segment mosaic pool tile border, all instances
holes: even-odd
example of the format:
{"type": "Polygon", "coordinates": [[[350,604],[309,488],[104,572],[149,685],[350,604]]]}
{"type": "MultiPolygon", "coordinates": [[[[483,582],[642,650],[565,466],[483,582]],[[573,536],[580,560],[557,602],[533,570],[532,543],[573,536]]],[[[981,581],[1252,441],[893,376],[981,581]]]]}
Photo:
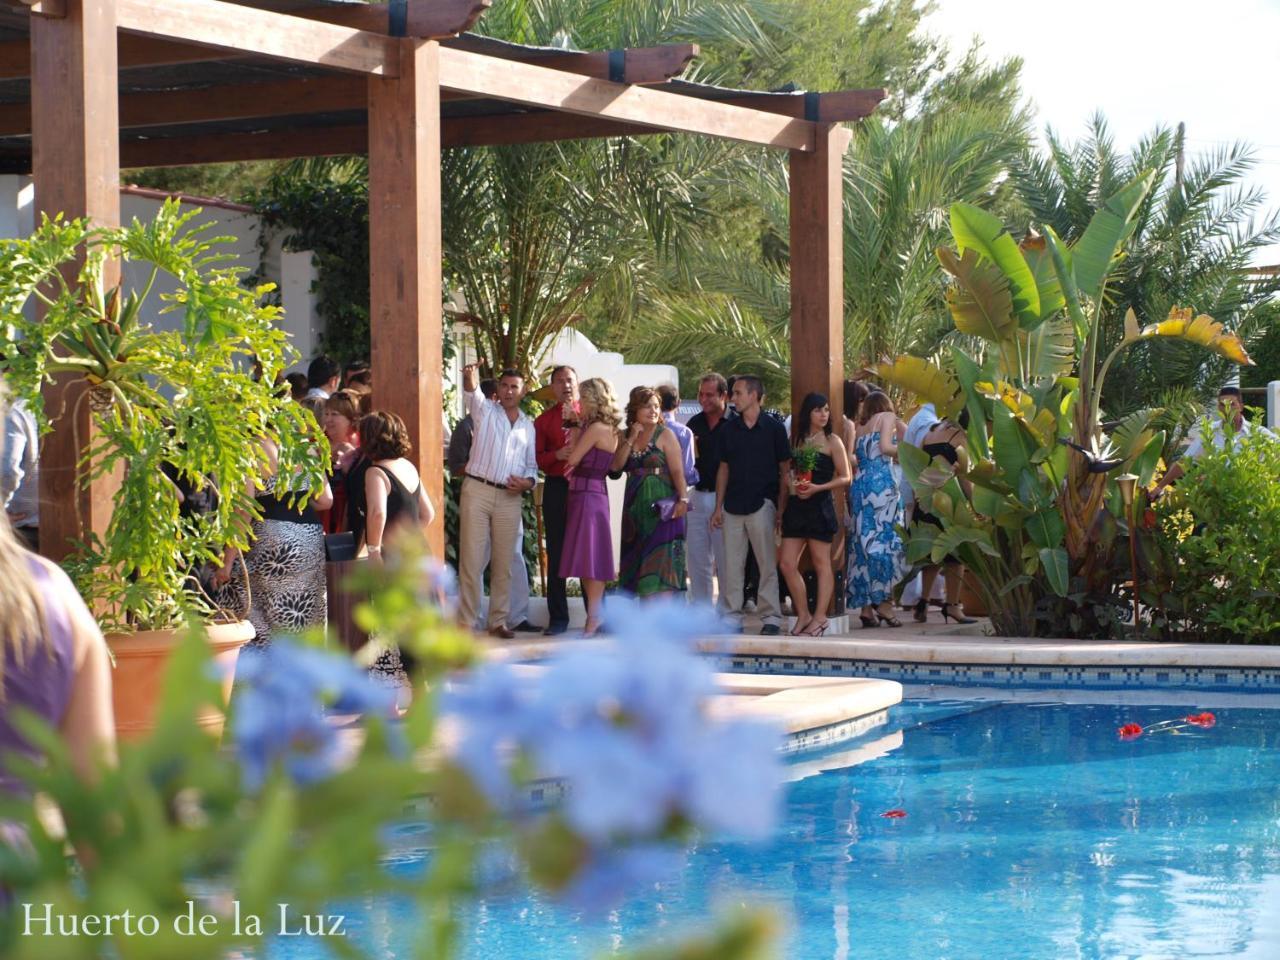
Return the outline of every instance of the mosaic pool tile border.
{"type": "Polygon", "coordinates": [[[830,746],[854,739],[874,728],[886,724],[888,719],[888,710],[884,709],[874,713],[806,730],[796,731],[788,734],[781,750],[785,756],[830,746]]]}
{"type": "Polygon", "coordinates": [[[895,680],[903,683],[1027,688],[1160,689],[1184,689],[1222,691],[1252,690],[1280,693],[1280,669],[1195,666],[1102,666],[1018,664],[959,664],[773,655],[710,654],[709,659],[717,671],[810,676],[868,677],[895,680]]]}

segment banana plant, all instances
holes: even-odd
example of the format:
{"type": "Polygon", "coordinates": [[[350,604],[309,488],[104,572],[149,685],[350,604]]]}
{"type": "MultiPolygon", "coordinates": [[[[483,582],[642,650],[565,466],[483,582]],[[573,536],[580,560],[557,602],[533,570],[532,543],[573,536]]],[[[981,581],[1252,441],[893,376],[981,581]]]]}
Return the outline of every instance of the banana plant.
{"type": "MultiPolygon", "coordinates": [[[[923,506],[942,519],[943,528],[916,527],[907,547],[913,563],[957,555],[975,572],[999,633],[1031,635],[1064,628],[1036,619],[1045,597],[1069,598],[1105,593],[1122,514],[1114,475],[1127,470],[1149,484],[1166,438],[1151,426],[1160,409],[1137,410],[1107,434],[1102,429],[1102,385],[1115,360],[1125,351],[1161,336],[1191,342],[1240,364],[1251,363],[1240,339],[1210,317],[1177,307],[1165,319],[1142,325],[1130,308],[1123,340],[1098,364],[1102,309],[1107,302],[1107,279],[1132,229],[1135,214],[1152,186],[1149,172],[1128,183],[1099,210],[1076,243],[1065,245],[1048,225],[1018,241],[992,214],[962,203],[951,207],[950,222],[955,249],[940,249],[937,257],[951,280],[945,298],[957,331],[981,343],[986,351],[975,357],[954,346],[939,359],[900,357],[875,365],[870,373],[933,404],[943,417],[967,408],[969,465],[963,474],[972,486],[972,503],[966,503],[952,469],[904,446],[902,463],[923,506]]],[[[1095,619],[1081,629],[1097,632],[1101,626],[1095,619]]]]}

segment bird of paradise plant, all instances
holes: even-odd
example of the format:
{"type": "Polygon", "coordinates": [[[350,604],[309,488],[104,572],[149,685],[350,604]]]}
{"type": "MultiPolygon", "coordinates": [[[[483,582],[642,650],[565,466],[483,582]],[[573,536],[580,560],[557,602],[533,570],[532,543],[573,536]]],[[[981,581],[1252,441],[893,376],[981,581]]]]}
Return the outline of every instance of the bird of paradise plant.
{"type": "Polygon", "coordinates": [[[1118,619],[1098,614],[1094,601],[1109,590],[1113,554],[1124,517],[1113,475],[1123,467],[1148,484],[1157,466],[1165,436],[1151,426],[1160,409],[1139,410],[1125,417],[1108,435],[1102,428],[1102,385],[1115,360],[1127,349],[1156,338],[1174,338],[1198,345],[1240,364],[1251,363],[1240,339],[1210,317],[1177,307],[1163,320],[1142,325],[1130,308],[1122,341],[1099,363],[1102,307],[1108,302],[1107,279],[1133,228],[1134,217],[1154,178],[1148,171],[1125,186],[1097,212],[1080,238],[1068,246],[1047,226],[1017,241],[995,216],[967,204],[955,204],[949,213],[955,249],[940,249],[937,256],[951,280],[945,298],[957,331],[985,347],[973,357],[954,345],[941,362],[908,356],[876,365],[871,373],[934,404],[942,417],[967,408],[971,502],[963,495],[954,469],[904,445],[901,461],[923,506],[942,519],[942,528],[923,526],[912,530],[907,557],[915,563],[957,554],[974,572],[999,634],[1106,634],[1118,619]]]}

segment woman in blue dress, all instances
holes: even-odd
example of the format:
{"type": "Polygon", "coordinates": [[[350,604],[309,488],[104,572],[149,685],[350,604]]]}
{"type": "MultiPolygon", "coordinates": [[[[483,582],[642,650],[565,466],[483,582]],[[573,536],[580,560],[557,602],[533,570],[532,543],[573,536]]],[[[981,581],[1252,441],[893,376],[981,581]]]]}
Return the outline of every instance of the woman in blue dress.
{"type": "Polygon", "coordinates": [[[893,613],[892,589],[908,572],[904,545],[896,527],[902,522],[901,500],[891,466],[897,458],[902,428],[887,394],[875,390],[864,400],[859,411],[855,436],[856,472],[850,491],[851,530],[847,573],[847,606],[860,609],[860,619],[864,627],[875,627],[879,623],[898,628],[903,624],[893,613]]]}

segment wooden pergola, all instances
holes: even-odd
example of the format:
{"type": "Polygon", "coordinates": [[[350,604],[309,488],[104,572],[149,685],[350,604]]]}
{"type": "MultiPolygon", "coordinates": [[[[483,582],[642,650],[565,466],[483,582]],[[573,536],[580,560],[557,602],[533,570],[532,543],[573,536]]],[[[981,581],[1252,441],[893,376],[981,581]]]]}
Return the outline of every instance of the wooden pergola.
{"type": "MultiPolygon", "coordinates": [[[[838,417],[843,373],[842,157],[851,137],[843,123],[868,116],[885,94],[881,89],[827,93],[731,91],[676,79],[698,50],[690,44],[591,52],[520,46],[468,33],[490,0],[396,0],[383,4],[327,0],[0,0],[0,172],[34,174],[36,210],[118,224],[120,168],[365,153],[369,160],[372,362],[376,403],[403,416],[412,434],[419,468],[435,503],[443,503],[442,402],[441,149],[682,131],[790,151],[792,394],[825,389],[838,417]]],[[[95,531],[106,527],[110,489],[75,490],[74,465],[89,437],[88,406],[79,430],[58,421],[42,451],[42,538],[52,556],[65,554],[67,539],[77,536],[73,497],[95,531]]],[[[431,537],[436,550],[443,548],[443,510],[431,537]]]]}

